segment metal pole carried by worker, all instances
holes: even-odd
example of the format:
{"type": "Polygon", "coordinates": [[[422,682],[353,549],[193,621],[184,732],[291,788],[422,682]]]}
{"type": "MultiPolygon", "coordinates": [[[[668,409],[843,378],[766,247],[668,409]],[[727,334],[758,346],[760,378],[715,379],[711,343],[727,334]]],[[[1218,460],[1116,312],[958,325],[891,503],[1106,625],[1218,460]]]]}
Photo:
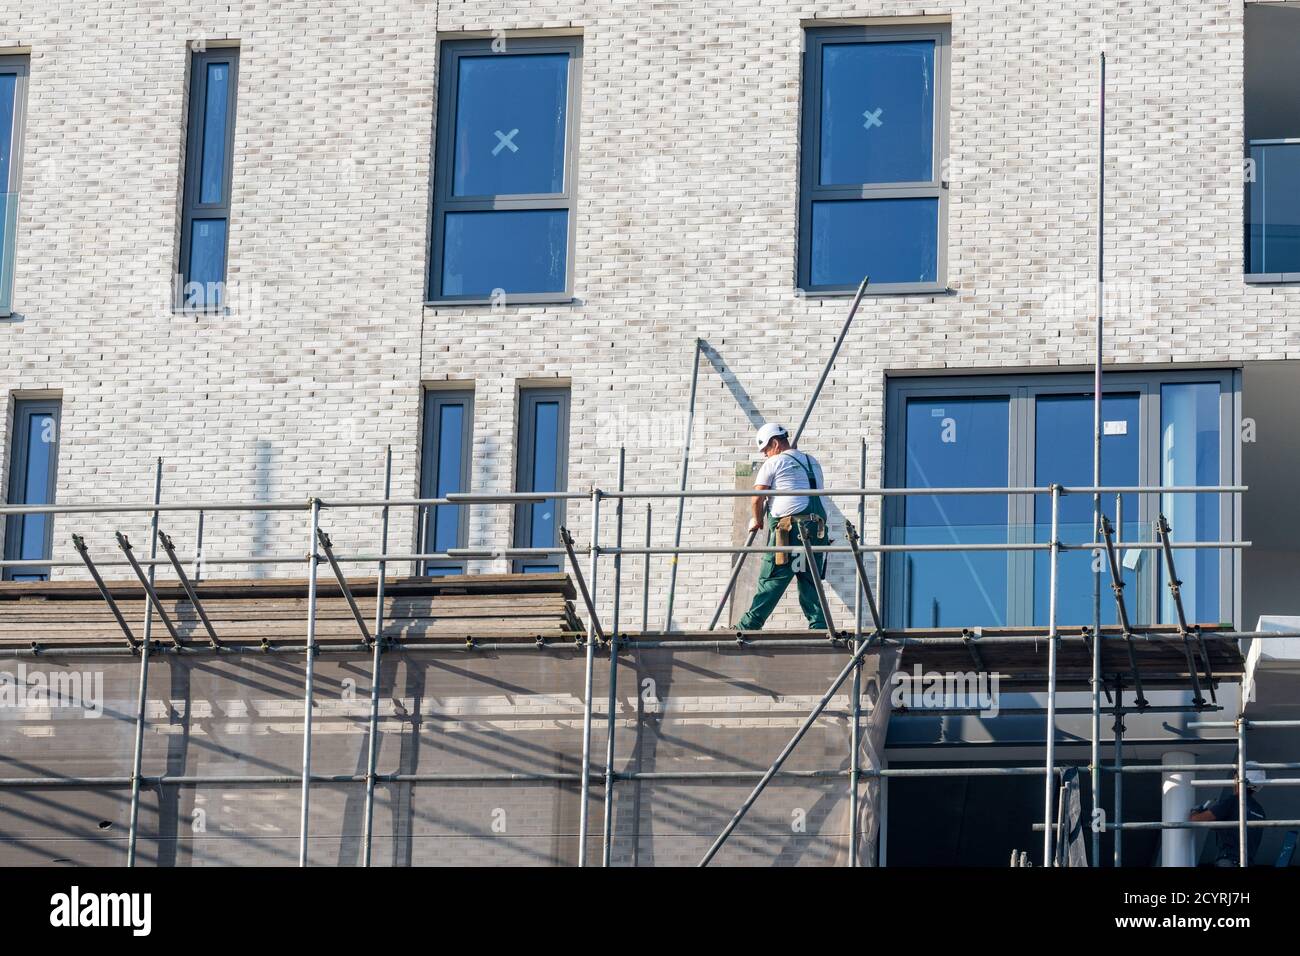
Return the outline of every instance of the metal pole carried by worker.
{"type": "MultiPolygon", "coordinates": [[[[767,423],[758,430],[756,440],[759,451],[766,458],[753,479],[755,490],[793,492],[785,495],[756,495],[752,500],[751,533],[766,527],[769,546],[786,547],[801,545],[806,537],[810,545],[816,546],[828,543],[825,510],[820,496],[796,494],[800,491],[825,488],[820,464],[809,454],[792,448],[787,430],[779,424],[767,423]]],[[[737,624],[740,630],[762,629],[792,579],[797,581],[800,605],[812,629],[826,629],[828,625],[818,591],[818,584],[825,571],[825,555],[814,558],[815,567],[808,567],[804,553],[777,552],[764,554],[756,592],[750,608],[737,624]]]]}

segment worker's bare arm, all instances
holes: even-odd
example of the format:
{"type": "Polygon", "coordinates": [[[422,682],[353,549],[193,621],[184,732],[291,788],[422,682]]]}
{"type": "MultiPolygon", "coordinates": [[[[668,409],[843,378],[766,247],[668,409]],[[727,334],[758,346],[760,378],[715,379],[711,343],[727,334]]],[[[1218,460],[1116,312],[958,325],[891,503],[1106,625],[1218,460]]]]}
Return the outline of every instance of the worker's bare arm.
{"type": "MultiPolygon", "coordinates": [[[[763,525],[768,498],[762,496],[754,496],[752,499],[751,520],[749,530],[754,531],[759,530],[763,525]]],[[[755,489],[761,491],[770,490],[771,486],[765,485],[755,485],[755,489]]]]}
{"type": "Polygon", "coordinates": [[[1188,820],[1192,822],[1205,822],[1217,820],[1212,811],[1207,809],[1205,810],[1194,811],[1189,814],[1188,820]]]}

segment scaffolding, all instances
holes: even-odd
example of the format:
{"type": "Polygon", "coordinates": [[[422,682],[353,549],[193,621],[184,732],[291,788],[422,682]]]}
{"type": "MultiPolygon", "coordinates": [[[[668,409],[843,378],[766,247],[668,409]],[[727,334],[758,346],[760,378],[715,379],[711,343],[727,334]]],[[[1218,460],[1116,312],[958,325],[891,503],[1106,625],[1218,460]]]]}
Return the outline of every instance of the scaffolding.
{"type": "MultiPolygon", "coordinates": [[[[391,498],[391,449],[384,470],[382,499],[277,502],[162,502],[160,460],[151,504],[0,505],[0,515],[150,515],[149,558],[139,558],[126,535],[115,534],[122,558],[93,557],[81,534],[71,536],[78,560],[4,561],[3,567],[84,568],[122,632],[122,640],[91,650],[38,646],[0,648],[0,657],[127,656],[140,660],[131,773],[123,776],[0,778],[0,788],[118,787],[130,791],[127,866],[135,866],[141,787],[280,784],[300,786],[298,863],[307,866],[314,783],[364,787],[364,865],[370,865],[376,783],[536,779],[576,783],[581,790],[577,865],[589,863],[588,808],[598,789],[604,806],[600,861],[611,866],[613,794],[623,780],[752,779],[754,787],[698,862],[708,865],[775,778],[840,779],[850,800],[848,865],[858,865],[860,785],[893,777],[1038,776],[1043,777],[1042,863],[1051,867],[1060,859],[1059,779],[1071,766],[1089,773],[1098,789],[1102,775],[1152,772],[1225,771],[1244,778],[1247,727],[1300,726],[1300,722],[1202,721],[1191,726],[1237,729],[1237,762],[1152,767],[1123,765],[1123,716],[1130,713],[1191,712],[1203,714],[1223,709],[1205,698],[1225,676],[1240,674],[1236,641],[1300,636],[1300,632],[1243,632],[1190,623],[1183,611],[1174,555],[1185,549],[1241,549],[1248,541],[1174,542],[1163,516],[1155,524],[1153,541],[1117,542],[1107,521],[1102,535],[1120,624],[1063,635],[1057,621],[1060,554],[1074,550],[1097,551],[1100,543],[1060,541],[1059,508],[1064,495],[1170,494],[1169,487],[886,488],[861,486],[804,492],[855,502],[859,526],[866,523],[866,500],[919,495],[1042,495],[1051,501],[1051,532],[1049,541],[954,544],[867,544],[846,520],[846,545],[681,545],[624,545],[626,503],[777,494],[733,489],[625,489],[622,452],[617,489],[560,492],[452,494],[439,499],[391,498]],[[556,653],[567,649],[581,653],[584,667],[581,760],[577,773],[469,775],[377,772],[380,668],[386,654],[556,653]],[[649,649],[737,652],[821,648],[845,655],[837,675],[765,770],[649,772],[615,770],[618,658],[649,649]],[[1033,654],[1045,643],[1047,666],[1014,676],[1022,687],[1046,690],[1046,707],[1017,711],[1045,717],[1042,766],[894,768],[860,766],[862,661],[883,654],[960,653],[981,671],[998,669],[999,654],[1033,654]],[[160,654],[183,658],[244,654],[304,655],[301,773],[294,775],[145,775],[142,767],[149,660],[160,654]],[[585,631],[564,642],[384,640],[384,586],[390,563],[530,557],[565,559],[585,612],[585,631]],[[818,593],[830,630],[823,636],[730,632],[724,641],[711,630],[646,631],[650,560],[655,555],[728,555],[734,568],[745,555],[798,551],[813,565],[814,553],[849,556],[857,584],[852,626],[836,628],[825,592],[818,593]],[[193,554],[182,557],[161,524],[164,514],[276,511],[303,515],[306,555],[203,555],[206,566],[301,561],[305,570],[307,594],[302,640],[265,641],[256,649],[224,643],[185,567],[198,564],[203,550],[201,523],[193,554]],[[904,552],[1043,550],[1049,558],[1049,619],[1045,627],[916,631],[887,629],[863,556],[904,552]],[[341,650],[317,642],[318,575],[327,566],[356,623],[357,642],[343,649],[371,655],[366,771],[358,774],[314,774],[312,759],[314,674],[321,655],[341,650]],[[389,551],[391,509],[527,503],[557,499],[590,503],[590,540],[583,546],[563,527],[558,548],[459,548],[433,554],[389,551]],[[1093,714],[1101,710],[1103,691],[1116,718],[1114,760],[1077,765],[1056,760],[1060,676],[1091,689],[1093,714]],[[1177,624],[1134,626],[1125,606],[1118,549],[1150,549],[1163,557],[1177,624]],[[851,681],[848,768],[785,770],[783,765],[844,684],[851,681]],[[377,552],[337,552],[324,526],[330,515],[357,509],[378,511],[377,552]],[[206,644],[182,637],[155,586],[158,567],[172,571],[204,629],[206,644]],[[145,595],[144,629],[137,636],[101,571],[106,567],[128,568],[145,595]],[[624,560],[628,555],[643,559],[641,631],[624,627],[624,560]],[[610,658],[603,763],[593,755],[595,665],[599,654],[610,658]],[[375,566],[378,598],[373,630],[355,599],[344,565],[375,566]],[[1193,695],[1191,706],[1161,708],[1146,701],[1144,687],[1183,686],[1193,695]],[[606,607],[599,606],[597,585],[606,561],[612,561],[613,582],[606,607]],[[614,543],[601,539],[602,510],[614,505],[614,543]],[[155,614],[168,634],[164,640],[152,634],[155,614]],[[1124,689],[1137,693],[1132,707],[1122,704],[1124,689]]],[[[1213,822],[1127,821],[1117,801],[1115,820],[1101,825],[1115,834],[1115,864],[1121,864],[1122,833],[1150,829],[1239,827],[1242,865],[1246,865],[1246,826],[1296,827],[1295,820],[1213,822]]],[[[1177,487],[1177,493],[1239,495],[1241,486],[1177,487]]],[[[1297,770],[1300,762],[1259,765],[1270,770],[1297,770]]],[[[1092,752],[1099,755],[1101,742],[1094,734],[1092,752]]],[[[1300,782],[1277,778],[1273,786],[1300,782]]]]}

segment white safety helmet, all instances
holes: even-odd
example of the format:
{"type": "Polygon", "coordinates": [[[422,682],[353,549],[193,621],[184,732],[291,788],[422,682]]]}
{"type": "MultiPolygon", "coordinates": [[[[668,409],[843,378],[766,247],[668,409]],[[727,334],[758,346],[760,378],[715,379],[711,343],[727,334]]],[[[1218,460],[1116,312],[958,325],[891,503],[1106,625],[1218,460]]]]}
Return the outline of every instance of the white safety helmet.
{"type": "Polygon", "coordinates": [[[1266,773],[1263,769],[1248,768],[1245,774],[1247,789],[1254,789],[1260,786],[1266,779],[1266,773]]]}
{"type": "Polygon", "coordinates": [[[775,423],[767,423],[758,430],[756,436],[757,447],[759,451],[763,451],[774,437],[783,437],[788,435],[787,431],[782,425],[775,423]]]}

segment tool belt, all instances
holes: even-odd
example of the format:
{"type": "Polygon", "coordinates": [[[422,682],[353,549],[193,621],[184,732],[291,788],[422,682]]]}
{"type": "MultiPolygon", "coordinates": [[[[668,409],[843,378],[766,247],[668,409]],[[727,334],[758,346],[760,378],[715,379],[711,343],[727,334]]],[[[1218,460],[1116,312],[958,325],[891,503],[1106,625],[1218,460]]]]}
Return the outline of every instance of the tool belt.
{"type": "MultiPolygon", "coordinates": [[[[778,547],[789,547],[795,540],[794,533],[797,528],[801,540],[807,540],[810,545],[820,543],[826,536],[826,523],[823,516],[806,512],[776,519],[774,526],[774,545],[778,547]]],[[[774,564],[779,566],[788,563],[791,557],[789,552],[782,551],[774,554],[774,564]]]]}

